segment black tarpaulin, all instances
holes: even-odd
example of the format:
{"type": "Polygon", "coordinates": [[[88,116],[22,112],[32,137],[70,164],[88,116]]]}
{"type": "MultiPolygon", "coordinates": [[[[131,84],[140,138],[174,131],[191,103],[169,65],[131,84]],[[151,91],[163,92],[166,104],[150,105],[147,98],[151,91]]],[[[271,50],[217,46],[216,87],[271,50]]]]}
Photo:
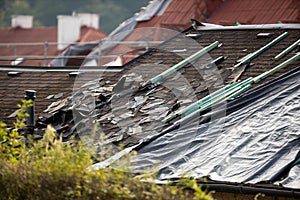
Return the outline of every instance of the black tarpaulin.
{"type": "Polygon", "coordinates": [[[158,171],[158,180],[176,179],[185,176],[198,178],[207,177],[215,181],[222,181],[236,183],[249,183],[253,184],[263,182],[281,184],[286,187],[290,187],[300,189],[299,178],[299,164],[296,165],[286,173],[282,173],[292,162],[298,159],[300,147],[300,110],[299,106],[300,94],[300,72],[298,68],[295,72],[285,76],[263,87],[254,90],[238,100],[228,104],[228,111],[226,116],[200,125],[198,120],[192,120],[193,122],[180,127],[178,130],[172,131],[157,138],[150,143],[139,147],[137,156],[132,163],[132,169],[136,172],[153,169],[158,171]]]}

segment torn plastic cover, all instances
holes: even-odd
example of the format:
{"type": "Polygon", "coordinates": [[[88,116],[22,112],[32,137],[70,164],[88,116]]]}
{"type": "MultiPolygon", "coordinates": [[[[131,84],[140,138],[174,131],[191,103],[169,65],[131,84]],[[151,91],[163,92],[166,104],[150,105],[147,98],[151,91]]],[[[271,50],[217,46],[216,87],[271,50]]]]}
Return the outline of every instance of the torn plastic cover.
{"type": "MultiPolygon", "coordinates": [[[[136,172],[153,169],[158,171],[158,180],[164,180],[175,179],[185,176],[196,177],[194,178],[208,177],[215,181],[223,181],[235,183],[254,183],[274,181],[274,177],[278,176],[287,165],[299,157],[300,143],[300,123],[298,119],[300,118],[300,109],[299,105],[300,95],[300,72],[299,69],[294,73],[268,85],[250,93],[242,98],[242,100],[251,99],[240,108],[231,112],[227,116],[201,125],[196,119],[191,123],[185,125],[176,130],[163,135],[157,138],[150,143],[139,148],[137,156],[131,163],[132,169],[136,172]]],[[[289,187],[300,188],[299,181],[299,164],[292,168],[288,176],[280,183],[285,187],[289,187]]],[[[238,104],[239,100],[234,102],[238,104]]]]}

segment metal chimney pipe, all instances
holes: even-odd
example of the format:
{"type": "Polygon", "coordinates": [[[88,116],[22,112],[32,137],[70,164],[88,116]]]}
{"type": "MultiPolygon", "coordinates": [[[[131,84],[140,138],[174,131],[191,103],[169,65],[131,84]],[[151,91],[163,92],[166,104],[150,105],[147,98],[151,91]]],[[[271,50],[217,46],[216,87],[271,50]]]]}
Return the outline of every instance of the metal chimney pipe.
{"type": "Polygon", "coordinates": [[[32,106],[27,108],[26,110],[29,115],[30,116],[26,118],[27,133],[33,133],[34,127],[35,127],[34,112],[34,101],[36,97],[35,95],[36,91],[34,90],[25,90],[25,100],[32,100],[32,106]]]}

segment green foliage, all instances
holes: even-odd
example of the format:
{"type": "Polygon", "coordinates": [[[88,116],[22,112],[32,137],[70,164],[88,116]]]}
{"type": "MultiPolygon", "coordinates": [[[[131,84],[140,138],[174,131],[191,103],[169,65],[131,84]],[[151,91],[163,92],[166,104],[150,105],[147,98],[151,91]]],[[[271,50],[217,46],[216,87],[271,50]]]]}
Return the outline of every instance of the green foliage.
{"type": "Polygon", "coordinates": [[[26,112],[26,108],[32,106],[32,101],[30,100],[22,100],[22,104],[18,104],[19,110],[17,114],[16,122],[14,122],[14,128],[10,131],[7,129],[6,124],[0,121],[0,159],[3,160],[8,160],[11,162],[17,162],[17,160],[20,154],[24,151],[25,147],[25,145],[23,141],[22,142],[23,137],[19,134],[18,130],[19,130],[25,127],[25,120],[28,115],[26,112]]]}
{"type": "MultiPolygon", "coordinates": [[[[61,138],[57,138],[56,133],[52,126],[48,125],[42,140],[31,140],[29,137],[25,146],[24,139],[19,133],[17,128],[10,132],[7,128],[5,124],[1,121],[0,129],[0,199],[156,199],[212,199],[212,197],[201,190],[200,186],[197,185],[195,180],[188,180],[182,183],[186,187],[166,185],[157,185],[156,183],[142,180],[152,180],[153,176],[145,174],[135,177],[126,170],[117,170],[109,167],[101,170],[86,170],[92,165],[93,161],[90,152],[86,150],[80,141],[71,140],[69,143],[63,143],[61,138]]],[[[26,107],[31,106],[31,102],[23,101],[15,126],[21,128],[24,123],[26,107]]]]}

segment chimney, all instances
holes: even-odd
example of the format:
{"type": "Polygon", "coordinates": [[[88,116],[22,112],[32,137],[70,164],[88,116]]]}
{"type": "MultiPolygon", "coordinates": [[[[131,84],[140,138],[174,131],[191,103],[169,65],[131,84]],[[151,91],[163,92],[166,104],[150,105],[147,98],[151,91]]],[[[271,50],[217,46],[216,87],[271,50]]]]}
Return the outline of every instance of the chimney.
{"type": "Polygon", "coordinates": [[[84,26],[92,27],[96,29],[99,29],[99,16],[98,14],[84,13],[78,13],[78,15],[80,18],[81,22],[81,26],[82,26],[86,25],[84,26]]]}
{"type": "Polygon", "coordinates": [[[27,110],[26,110],[29,115],[30,116],[26,118],[27,133],[33,133],[35,125],[34,116],[34,101],[36,96],[35,95],[36,91],[34,90],[25,90],[25,100],[32,100],[32,104],[33,104],[32,106],[27,108],[27,110]]]}
{"type": "Polygon", "coordinates": [[[11,26],[14,27],[28,28],[32,28],[33,26],[33,16],[27,15],[12,15],[11,18],[11,26]]]}
{"type": "Polygon", "coordinates": [[[57,35],[58,39],[58,47],[57,45],[58,50],[62,50],[68,46],[69,44],[78,40],[80,36],[80,32],[81,22],[80,17],[75,15],[73,16],[59,15],[58,17],[57,15],[58,23],[58,31],[57,35]]]}

